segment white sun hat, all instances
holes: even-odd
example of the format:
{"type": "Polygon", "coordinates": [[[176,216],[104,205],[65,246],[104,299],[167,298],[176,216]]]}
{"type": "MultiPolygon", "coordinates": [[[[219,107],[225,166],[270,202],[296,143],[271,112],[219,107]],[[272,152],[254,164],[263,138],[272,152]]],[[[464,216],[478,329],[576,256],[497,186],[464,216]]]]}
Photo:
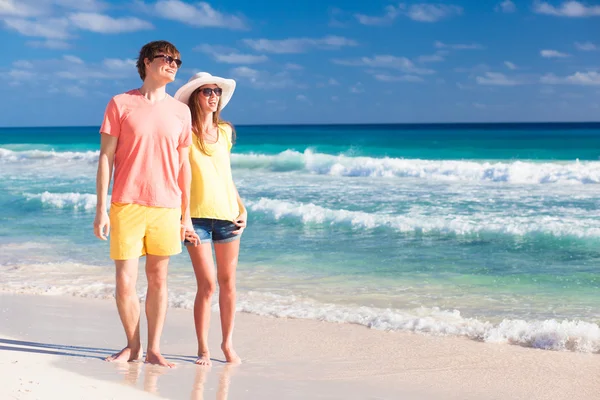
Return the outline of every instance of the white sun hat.
{"type": "Polygon", "coordinates": [[[188,82],[178,89],[174,96],[174,98],[186,104],[188,104],[189,97],[196,89],[204,85],[211,84],[215,84],[223,90],[220,100],[220,110],[222,110],[229,102],[235,90],[236,84],[235,80],[214,76],[207,72],[198,72],[191,77],[188,82]]]}

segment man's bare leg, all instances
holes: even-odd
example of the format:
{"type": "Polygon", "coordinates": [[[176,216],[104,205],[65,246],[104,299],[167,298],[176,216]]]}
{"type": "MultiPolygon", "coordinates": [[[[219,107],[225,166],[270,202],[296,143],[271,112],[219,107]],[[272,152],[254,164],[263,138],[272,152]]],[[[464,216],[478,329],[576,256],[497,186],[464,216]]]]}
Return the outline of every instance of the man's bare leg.
{"type": "Polygon", "coordinates": [[[221,347],[226,359],[227,363],[238,364],[242,361],[233,348],[233,331],[236,306],[236,273],[240,244],[240,239],[225,243],[214,243],[217,266],[217,278],[219,286],[219,301],[222,335],[222,342],[221,347]]]}
{"type": "Polygon", "coordinates": [[[146,299],[146,314],[148,322],[148,346],[146,354],[146,363],[155,364],[168,367],[173,367],[174,363],[170,363],[160,354],[160,340],[165,321],[168,303],[167,280],[167,276],[169,256],[156,256],[147,254],[146,259],[146,272],[148,284],[146,299]]]}
{"type": "Polygon", "coordinates": [[[116,271],[116,300],[118,312],[126,334],[127,344],[121,351],[106,358],[106,361],[113,362],[121,362],[134,361],[140,359],[142,355],[141,341],[140,336],[140,306],[139,299],[136,292],[136,285],[138,273],[138,258],[127,260],[119,260],[115,261],[116,271]]]}

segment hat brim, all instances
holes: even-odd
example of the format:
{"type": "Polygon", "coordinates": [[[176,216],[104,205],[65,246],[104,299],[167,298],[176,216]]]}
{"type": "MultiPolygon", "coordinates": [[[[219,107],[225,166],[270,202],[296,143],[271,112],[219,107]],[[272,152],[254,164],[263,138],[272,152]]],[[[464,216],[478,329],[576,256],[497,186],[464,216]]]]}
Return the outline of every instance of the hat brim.
{"type": "Polygon", "coordinates": [[[223,90],[220,100],[220,106],[219,110],[222,110],[229,102],[235,90],[236,86],[235,80],[211,76],[209,77],[201,77],[188,82],[178,89],[174,96],[174,98],[186,104],[187,104],[192,93],[199,87],[209,84],[214,84],[223,90]]]}

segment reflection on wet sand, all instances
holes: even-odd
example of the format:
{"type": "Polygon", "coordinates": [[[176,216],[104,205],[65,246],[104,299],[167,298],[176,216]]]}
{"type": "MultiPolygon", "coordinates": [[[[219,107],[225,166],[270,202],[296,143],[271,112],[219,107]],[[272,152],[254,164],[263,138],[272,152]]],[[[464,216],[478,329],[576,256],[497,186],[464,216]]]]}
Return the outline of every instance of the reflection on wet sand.
{"type": "MultiPolygon", "coordinates": [[[[227,400],[231,381],[231,378],[237,369],[237,365],[225,364],[222,369],[219,375],[218,387],[216,394],[216,400],[227,400]]],[[[204,400],[205,385],[207,374],[213,367],[197,367],[191,395],[191,400],[204,400]]]]}
{"type": "MultiPolygon", "coordinates": [[[[123,376],[123,382],[130,386],[137,387],[143,370],[143,390],[150,393],[160,396],[159,389],[160,389],[159,378],[163,375],[183,372],[176,369],[170,369],[158,366],[146,364],[142,362],[130,362],[128,363],[116,363],[112,364],[117,368],[118,373],[123,376]]],[[[213,390],[207,390],[207,386],[210,388],[206,383],[207,379],[211,373],[218,373],[218,384],[216,392],[215,400],[228,400],[231,379],[239,365],[225,364],[222,366],[213,367],[193,366],[194,372],[194,379],[191,392],[191,400],[202,400],[206,399],[205,392],[211,393],[213,390]]]]}

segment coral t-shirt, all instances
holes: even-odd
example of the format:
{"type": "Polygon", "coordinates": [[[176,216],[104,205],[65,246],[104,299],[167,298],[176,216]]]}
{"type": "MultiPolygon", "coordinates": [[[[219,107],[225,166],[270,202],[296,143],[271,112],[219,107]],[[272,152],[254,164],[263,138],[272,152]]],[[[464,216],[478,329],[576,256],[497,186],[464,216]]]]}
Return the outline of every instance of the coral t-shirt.
{"type": "Polygon", "coordinates": [[[188,107],[167,94],[165,99],[152,103],[136,89],[113,97],[107,106],[100,132],[118,138],[114,161],[114,179],[111,202],[118,203],[131,203],[154,207],[181,208],[181,191],[178,185],[180,166],[178,149],[190,146],[192,137],[191,122],[191,114],[188,107]]]}

